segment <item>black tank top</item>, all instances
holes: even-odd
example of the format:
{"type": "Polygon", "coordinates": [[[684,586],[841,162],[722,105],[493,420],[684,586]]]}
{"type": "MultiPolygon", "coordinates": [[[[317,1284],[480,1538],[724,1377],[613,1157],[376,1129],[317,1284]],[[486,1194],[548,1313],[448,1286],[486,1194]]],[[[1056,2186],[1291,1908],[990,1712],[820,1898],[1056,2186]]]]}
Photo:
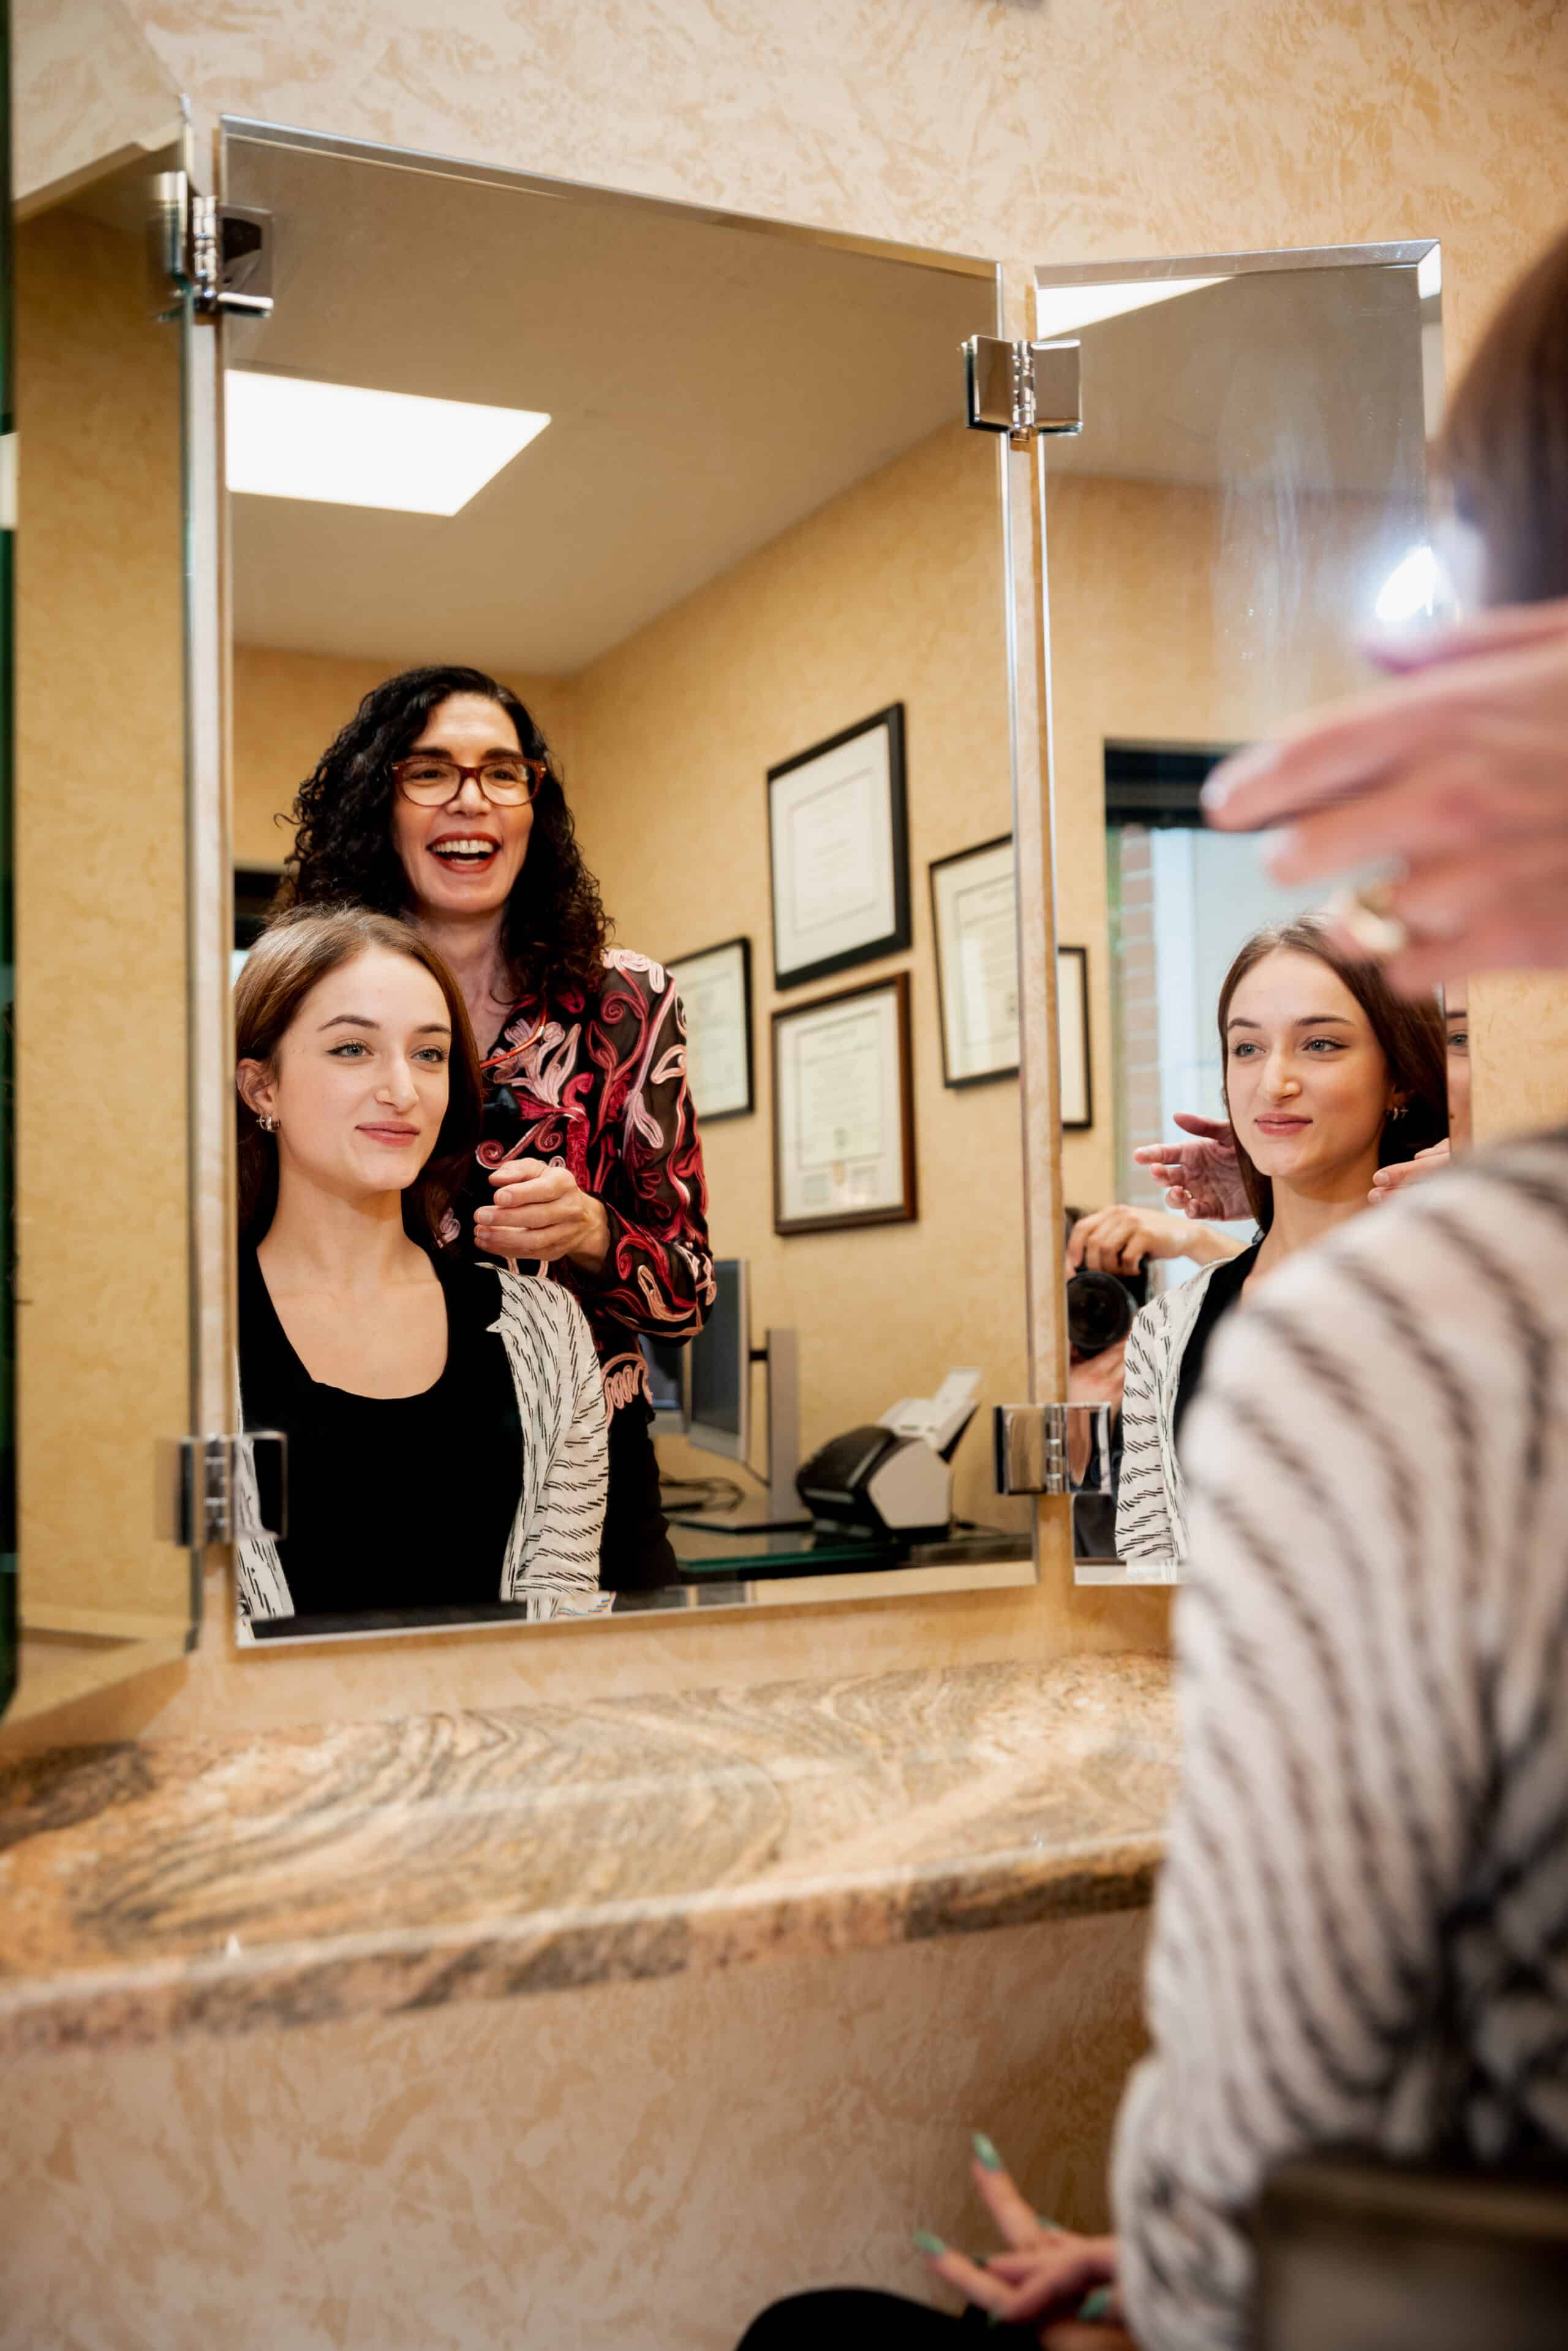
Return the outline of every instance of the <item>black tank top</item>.
{"type": "Polygon", "coordinates": [[[434,1260],[445,1300],[448,1340],[445,1365],[432,1388],[395,1400],[363,1397],[312,1380],[283,1331],[253,1247],[242,1249],[239,1270],[240,1370],[246,1426],[283,1429],[287,1437],[287,1533],[277,1548],[297,1617],[349,1615],[498,1604],[505,1550],[519,1502],[522,1437],[514,1384],[502,1339],[489,1329],[500,1308],[496,1273],[476,1264],[434,1260]]]}

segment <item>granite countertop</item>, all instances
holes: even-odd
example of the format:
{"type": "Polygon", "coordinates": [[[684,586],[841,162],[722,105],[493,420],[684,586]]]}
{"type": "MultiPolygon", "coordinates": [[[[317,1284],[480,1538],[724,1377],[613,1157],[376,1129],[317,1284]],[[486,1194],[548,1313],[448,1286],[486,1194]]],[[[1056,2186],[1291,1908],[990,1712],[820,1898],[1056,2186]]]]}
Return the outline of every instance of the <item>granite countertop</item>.
{"type": "Polygon", "coordinates": [[[1031,1666],[994,1665],[555,1706],[537,1704],[215,1740],[156,1740],[23,1757],[0,1767],[0,2053],[221,2032],[663,1975],[787,1952],[846,1949],[1146,1904],[1176,1766],[1175,1721],[1166,1660],[1130,1655],[1031,1666]]]}

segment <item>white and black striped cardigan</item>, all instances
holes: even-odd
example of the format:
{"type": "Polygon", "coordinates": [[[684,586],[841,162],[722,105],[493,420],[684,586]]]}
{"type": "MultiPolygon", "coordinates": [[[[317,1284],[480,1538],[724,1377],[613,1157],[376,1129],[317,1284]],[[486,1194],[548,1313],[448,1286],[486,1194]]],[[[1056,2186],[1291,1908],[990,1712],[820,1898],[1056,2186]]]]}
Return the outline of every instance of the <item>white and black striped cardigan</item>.
{"type": "Polygon", "coordinates": [[[1115,1519],[1117,1556],[1123,1560],[1180,1561],[1188,1548],[1186,1490],[1175,1443],[1175,1414],[1182,1362],[1211,1279],[1219,1268],[1212,1264],[1179,1285],[1150,1300],[1134,1319],[1126,1349],[1122,1420],[1122,1448],[1115,1519]]]}
{"type": "MultiPolygon", "coordinates": [[[[607,1486],[606,1408],[602,1376],[587,1320],[574,1297],[557,1283],[478,1264],[475,1274],[495,1273],[499,1286],[497,1317],[488,1327],[501,1336],[514,1382],[521,1427],[518,1502],[503,1562],[497,1599],[524,1607],[529,1620],[604,1613],[613,1597],[599,1590],[599,1554],[607,1486]]],[[[277,1546],[271,1539],[246,1538],[235,1544],[237,1596],[242,1630],[251,1618],[288,1616],[295,1614],[277,1546]]],[[[242,1502],[256,1503],[253,1472],[241,1465],[242,1502]]]]}
{"type": "Polygon", "coordinates": [[[1184,1759],[1155,1913],[1146,1989],[1153,2052],[1135,2074],[1118,2124],[1114,2193],[1131,2328],[1145,2351],[1209,2351],[1249,2340],[1248,2210],[1281,2161],[1339,2141],[1413,2156],[1465,2149],[1485,2160],[1568,2153],[1568,1135],[1520,1145],[1441,1176],[1285,1264],[1217,1334],[1182,1440],[1192,1535],[1175,1619],[1184,1759]]]}

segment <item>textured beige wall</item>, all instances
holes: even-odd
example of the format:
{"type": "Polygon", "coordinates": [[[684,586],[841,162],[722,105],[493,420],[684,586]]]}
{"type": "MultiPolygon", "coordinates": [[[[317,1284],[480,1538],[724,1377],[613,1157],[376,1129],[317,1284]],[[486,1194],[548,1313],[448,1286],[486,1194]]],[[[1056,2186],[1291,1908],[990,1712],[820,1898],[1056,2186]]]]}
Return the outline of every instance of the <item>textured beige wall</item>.
{"type": "Polygon", "coordinates": [[[923,2294],[925,2268],[909,2238],[922,2225],[976,2250],[993,2241],[967,2173],[968,2131],[988,2128],[1046,2210],[1081,2227],[1103,2222],[1109,2124],[1132,2057],[1145,1915],[1130,1913],[654,1982],[455,2007],[412,2018],[314,2026],[125,2053],[65,2053],[10,2068],[0,2181],[6,2260],[0,2351],[90,2345],[93,2351],[731,2351],[750,2316],[773,2297],[813,2284],[859,2282],[923,2294]]]}
{"type": "MultiPolygon", "coordinates": [[[[293,827],[274,820],[290,808],[296,790],[366,693],[408,663],[311,655],[261,646],[238,645],[234,650],[233,703],[234,842],[236,864],[279,866],[289,852],[293,827]]],[[[572,761],[570,685],[511,673],[505,681],[528,704],[570,770],[572,761]]]]}
{"type": "Polygon", "coordinates": [[[1469,984],[1474,1141],[1480,1145],[1568,1123],[1568,980],[1556,973],[1510,973],[1473,978],[1469,984]]]}
{"type": "MultiPolygon", "coordinates": [[[[579,831],[624,944],[666,959],[744,934],[752,939],[757,1112],[714,1124],[703,1137],[716,1251],[749,1259],[755,1332],[776,1322],[800,1332],[803,1450],[878,1413],[903,1394],[929,1394],[956,1362],[982,1367],[985,1413],[957,1455],[956,1510],[977,1521],[1029,1526],[1029,1505],[996,1498],[984,1419],[991,1404],[1026,1394],[1021,1139],[1016,1080],[956,1091],[944,1086],[927,868],[932,861],[1010,831],[1011,813],[1000,529],[994,447],[956,425],[868,478],[601,658],[576,680],[579,831]],[[882,977],[896,967],[910,972],[918,1220],[878,1229],[780,1238],[773,1232],[771,1012],[882,977]],[[913,950],[779,996],[773,989],[766,769],[896,700],[905,704],[913,950]]],[[[691,1453],[698,1475],[723,1465],[691,1453]]]]}
{"type": "Polygon", "coordinates": [[[16,238],[16,392],[20,456],[16,613],[20,1602],[25,1624],[109,1632],[189,1618],[186,1556],[154,1533],[154,1444],[188,1427],[184,871],[178,340],[149,320],[141,245],[95,222],[51,211],[21,228],[16,238]]]}

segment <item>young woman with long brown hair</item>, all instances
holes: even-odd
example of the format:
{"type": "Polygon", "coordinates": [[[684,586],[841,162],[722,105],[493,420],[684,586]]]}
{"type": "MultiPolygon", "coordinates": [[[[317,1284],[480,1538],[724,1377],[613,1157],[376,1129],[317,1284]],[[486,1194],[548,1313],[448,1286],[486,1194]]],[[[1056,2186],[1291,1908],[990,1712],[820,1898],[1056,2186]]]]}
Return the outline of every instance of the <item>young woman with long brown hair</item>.
{"type": "Polygon", "coordinates": [[[1350,959],[1316,922],[1305,920],[1263,929],[1242,946],[1221,987],[1218,1014],[1226,1100],[1240,1180],[1260,1236],[1250,1248],[1150,1301],[1135,1319],[1128,1343],[1123,1403],[1123,1451],[1116,1514],[1116,1549],[1121,1558],[1181,1560],[1187,1550],[1186,1496],[1176,1445],[1182,1422],[1197,1390],[1207,1349],[1220,1322],[1298,1251],[1321,1240],[1367,1207],[1378,1169],[1412,1160],[1448,1134],[1444,1028],[1435,1002],[1402,1003],[1375,968],[1350,959]]]}
{"type": "Polygon", "coordinates": [[[532,1616],[596,1613],[606,1447],[601,1380],[584,1316],[567,1290],[468,1259],[455,1249],[452,1206],[478,1142],[483,1089],[462,995],[439,956],[408,925],[360,909],[284,915],[251,950],[235,987],[241,1393],[246,1426],[283,1430],[288,1440],[288,1534],[238,1545],[240,1609],[253,1628],[268,1619],[337,1620],[508,1603],[532,1616]]]}

